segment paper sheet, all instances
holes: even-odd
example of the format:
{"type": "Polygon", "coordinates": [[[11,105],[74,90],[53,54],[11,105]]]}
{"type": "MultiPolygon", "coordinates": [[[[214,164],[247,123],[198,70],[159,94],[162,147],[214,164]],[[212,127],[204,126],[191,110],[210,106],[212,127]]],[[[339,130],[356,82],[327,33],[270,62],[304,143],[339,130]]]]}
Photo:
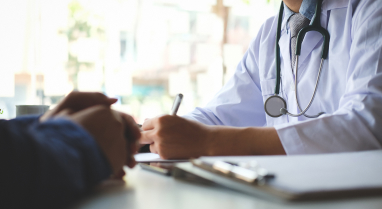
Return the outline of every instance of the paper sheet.
{"type": "Polygon", "coordinates": [[[158,154],[150,153],[139,153],[134,155],[136,162],[140,163],[155,162],[185,162],[189,160],[187,159],[181,159],[167,160],[161,159],[159,155],[158,154]]]}

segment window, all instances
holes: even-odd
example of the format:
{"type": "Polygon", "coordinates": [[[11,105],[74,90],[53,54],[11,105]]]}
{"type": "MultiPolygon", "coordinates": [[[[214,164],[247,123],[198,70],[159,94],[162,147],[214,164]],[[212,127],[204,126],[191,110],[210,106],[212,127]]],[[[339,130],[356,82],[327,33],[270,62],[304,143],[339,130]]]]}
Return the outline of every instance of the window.
{"type": "Polygon", "coordinates": [[[250,42],[256,35],[263,22],[268,18],[276,14],[280,0],[168,0],[14,0],[4,2],[0,10],[1,31],[0,36],[0,118],[9,119],[15,117],[15,105],[26,104],[44,104],[53,107],[66,95],[73,90],[102,92],[111,97],[120,99],[112,108],[131,114],[139,122],[156,115],[168,113],[171,108],[174,96],[178,93],[184,93],[184,101],[179,111],[179,115],[185,114],[196,107],[205,105],[209,100],[233,74],[238,63],[245,52],[250,42]]]}

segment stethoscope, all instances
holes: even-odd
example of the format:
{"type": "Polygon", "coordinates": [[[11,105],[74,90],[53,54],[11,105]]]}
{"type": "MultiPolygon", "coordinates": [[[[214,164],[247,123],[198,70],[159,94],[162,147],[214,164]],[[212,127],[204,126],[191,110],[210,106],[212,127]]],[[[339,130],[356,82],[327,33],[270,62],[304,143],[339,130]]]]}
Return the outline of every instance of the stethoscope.
{"type": "Polygon", "coordinates": [[[298,114],[293,114],[288,112],[286,102],[279,94],[280,90],[281,75],[280,74],[281,70],[280,61],[280,49],[278,43],[280,39],[281,31],[281,27],[283,15],[284,6],[282,1],[281,5],[278,18],[278,25],[276,35],[276,55],[275,59],[276,63],[276,81],[275,94],[266,100],[264,106],[265,111],[269,116],[274,117],[279,117],[283,115],[288,115],[294,117],[298,117],[302,115],[309,118],[315,118],[325,113],[321,112],[313,116],[305,114],[310,107],[315,97],[321,73],[322,66],[323,60],[327,58],[329,46],[330,36],[327,30],[321,27],[320,20],[321,12],[322,0],[318,0],[316,7],[315,14],[312,21],[309,26],[302,28],[298,34],[297,38],[296,47],[296,56],[295,69],[296,67],[294,78],[295,97],[300,113],[298,114]],[[298,97],[297,86],[298,62],[301,50],[301,46],[306,33],[310,31],[315,31],[321,33],[324,39],[320,66],[315,86],[314,92],[309,103],[303,111],[299,103],[298,97]]]}

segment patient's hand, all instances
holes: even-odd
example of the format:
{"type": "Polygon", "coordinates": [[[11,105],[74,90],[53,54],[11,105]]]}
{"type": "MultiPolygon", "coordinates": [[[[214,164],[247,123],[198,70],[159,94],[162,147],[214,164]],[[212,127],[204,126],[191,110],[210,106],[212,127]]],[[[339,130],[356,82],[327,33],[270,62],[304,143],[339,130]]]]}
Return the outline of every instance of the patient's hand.
{"type": "Polygon", "coordinates": [[[58,113],[56,117],[64,117],[80,125],[81,126],[92,135],[108,160],[113,170],[114,175],[118,176],[124,165],[131,167],[131,168],[135,166],[134,154],[137,150],[137,142],[141,135],[138,127],[132,117],[126,114],[112,110],[108,107],[101,105],[97,105],[75,113],[71,113],[67,110],[64,110],[58,113]]]}
{"type": "Polygon", "coordinates": [[[134,155],[138,149],[137,144],[141,134],[139,129],[132,117],[124,113],[111,110],[110,105],[116,102],[118,99],[109,98],[100,93],[72,92],[52,110],[41,116],[40,121],[43,122],[51,118],[51,119],[63,117],[78,124],[86,130],[95,140],[108,160],[112,168],[114,176],[115,177],[123,176],[123,164],[133,168],[135,164],[134,155]]]}
{"type": "Polygon", "coordinates": [[[103,105],[107,107],[111,107],[109,106],[114,103],[118,100],[114,98],[109,98],[103,94],[102,93],[88,92],[72,92],[62,100],[54,109],[49,111],[40,117],[40,121],[43,122],[53,117],[63,110],[65,110],[69,113],[74,113],[96,105],[103,105]]]}

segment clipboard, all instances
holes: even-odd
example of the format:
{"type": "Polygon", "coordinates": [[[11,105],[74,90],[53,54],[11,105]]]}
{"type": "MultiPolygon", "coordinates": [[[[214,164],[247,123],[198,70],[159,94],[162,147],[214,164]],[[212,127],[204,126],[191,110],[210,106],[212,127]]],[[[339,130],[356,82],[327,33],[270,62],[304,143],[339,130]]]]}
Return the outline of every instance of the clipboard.
{"type": "Polygon", "coordinates": [[[292,156],[262,156],[256,157],[252,156],[236,157],[202,157],[198,159],[209,164],[217,161],[242,162],[246,162],[256,160],[262,167],[266,168],[269,172],[274,173],[275,177],[263,184],[255,184],[245,182],[231,176],[223,175],[200,166],[196,166],[191,163],[178,163],[173,172],[174,178],[183,179],[190,175],[194,175],[198,177],[223,186],[262,198],[271,199],[278,199],[292,201],[299,201],[323,199],[332,199],[367,196],[382,196],[382,150],[367,151],[348,153],[292,156]]]}

